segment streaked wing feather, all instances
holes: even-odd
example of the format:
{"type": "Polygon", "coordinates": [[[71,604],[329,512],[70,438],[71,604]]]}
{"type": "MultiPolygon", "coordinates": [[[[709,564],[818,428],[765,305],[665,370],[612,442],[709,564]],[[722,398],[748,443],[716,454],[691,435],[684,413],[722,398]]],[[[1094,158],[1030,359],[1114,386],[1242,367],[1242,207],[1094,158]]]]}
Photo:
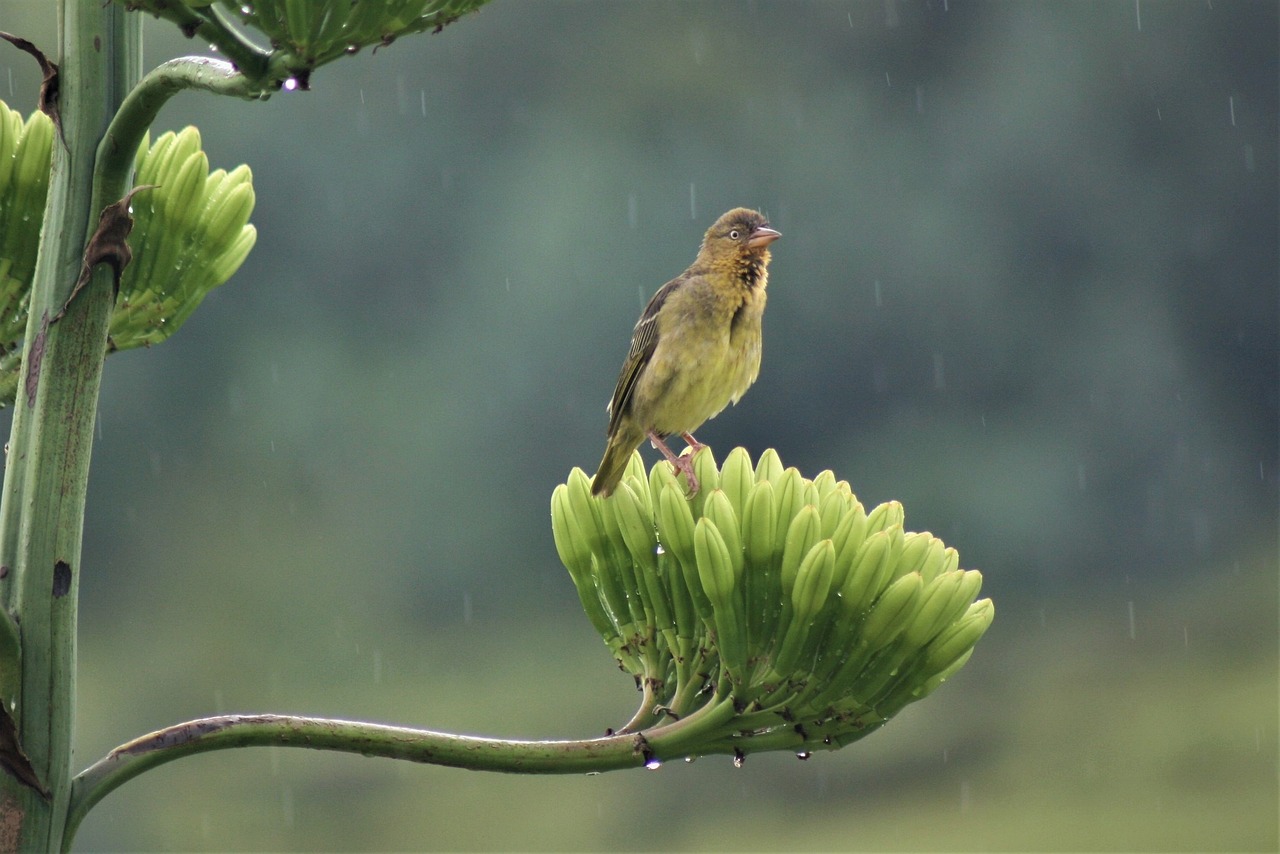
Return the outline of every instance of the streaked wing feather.
{"type": "Polygon", "coordinates": [[[630,347],[608,408],[610,414],[607,435],[613,436],[623,413],[627,410],[638,380],[651,358],[658,344],[658,315],[667,298],[682,281],[682,277],[667,283],[655,293],[644,310],[634,329],[630,347]]]}

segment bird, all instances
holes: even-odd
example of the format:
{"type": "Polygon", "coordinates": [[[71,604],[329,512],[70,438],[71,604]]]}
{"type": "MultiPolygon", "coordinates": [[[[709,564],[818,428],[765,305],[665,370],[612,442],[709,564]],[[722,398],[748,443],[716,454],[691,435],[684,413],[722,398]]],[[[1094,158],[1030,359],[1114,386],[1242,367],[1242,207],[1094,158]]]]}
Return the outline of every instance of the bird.
{"type": "Polygon", "coordinates": [[[704,446],[691,434],[731,403],[735,404],[758,377],[762,348],[762,317],[765,307],[770,245],[781,236],[759,211],[739,207],[722,214],[706,232],[696,258],[684,272],[661,287],[649,301],[634,328],[630,345],[607,411],[609,415],[605,452],[592,483],[592,495],[609,496],[618,486],[632,453],[647,436],[676,470],[685,475],[689,496],[697,495],[699,485],[693,469],[692,457],[704,446]],[[663,439],[674,434],[684,439],[692,453],[684,456],[674,454],[663,439]]]}

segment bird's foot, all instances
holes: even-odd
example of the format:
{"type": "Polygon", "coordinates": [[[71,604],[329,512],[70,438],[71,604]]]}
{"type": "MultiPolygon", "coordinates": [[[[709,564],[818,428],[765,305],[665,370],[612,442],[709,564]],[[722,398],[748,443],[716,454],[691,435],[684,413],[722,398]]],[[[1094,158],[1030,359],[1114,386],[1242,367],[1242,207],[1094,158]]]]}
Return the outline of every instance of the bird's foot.
{"type": "Polygon", "coordinates": [[[694,471],[694,458],[693,454],[683,454],[671,461],[676,470],[685,474],[687,485],[686,499],[693,498],[699,492],[700,486],[698,479],[694,471]]]}
{"type": "Polygon", "coordinates": [[[686,442],[692,454],[695,454],[707,445],[701,443],[690,433],[682,433],[681,435],[682,439],[686,442]]]}
{"type": "Polygon", "coordinates": [[[694,471],[693,459],[695,454],[705,446],[696,442],[690,434],[680,434],[689,443],[692,453],[675,455],[658,434],[650,432],[649,437],[653,446],[661,452],[669,463],[673,466],[677,475],[681,473],[685,475],[687,486],[686,498],[691,498],[697,495],[700,487],[698,479],[694,471]]]}

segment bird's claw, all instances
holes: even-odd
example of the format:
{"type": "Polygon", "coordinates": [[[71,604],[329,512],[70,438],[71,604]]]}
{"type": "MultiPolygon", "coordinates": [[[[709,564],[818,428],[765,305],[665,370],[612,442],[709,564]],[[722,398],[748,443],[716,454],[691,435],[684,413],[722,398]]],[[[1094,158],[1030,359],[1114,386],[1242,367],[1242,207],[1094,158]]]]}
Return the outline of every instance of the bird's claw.
{"type": "Polygon", "coordinates": [[[698,494],[700,487],[698,479],[694,471],[694,454],[685,454],[673,459],[672,464],[676,474],[683,473],[686,478],[687,488],[685,498],[690,500],[698,494]]]}

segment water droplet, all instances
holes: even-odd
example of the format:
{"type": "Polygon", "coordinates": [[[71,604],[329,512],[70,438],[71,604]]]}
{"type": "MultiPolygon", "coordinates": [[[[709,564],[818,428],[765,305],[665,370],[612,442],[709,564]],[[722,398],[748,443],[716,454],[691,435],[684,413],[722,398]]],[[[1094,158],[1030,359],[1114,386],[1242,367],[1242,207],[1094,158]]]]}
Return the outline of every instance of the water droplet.
{"type": "Polygon", "coordinates": [[[745,754],[741,752],[741,750],[735,748],[733,762],[734,768],[742,768],[745,763],[745,754]]]}
{"type": "Polygon", "coordinates": [[[644,767],[649,770],[656,770],[660,768],[662,764],[661,760],[655,757],[651,757],[646,762],[644,767]]]}
{"type": "Polygon", "coordinates": [[[797,759],[803,761],[807,761],[812,755],[810,751],[798,751],[796,754],[797,759]]]}
{"type": "Polygon", "coordinates": [[[284,91],[294,91],[298,89],[299,85],[297,79],[293,77],[288,77],[283,84],[284,91]]]}
{"type": "Polygon", "coordinates": [[[665,550],[662,544],[658,543],[655,549],[655,555],[661,556],[665,554],[665,550]]]}

